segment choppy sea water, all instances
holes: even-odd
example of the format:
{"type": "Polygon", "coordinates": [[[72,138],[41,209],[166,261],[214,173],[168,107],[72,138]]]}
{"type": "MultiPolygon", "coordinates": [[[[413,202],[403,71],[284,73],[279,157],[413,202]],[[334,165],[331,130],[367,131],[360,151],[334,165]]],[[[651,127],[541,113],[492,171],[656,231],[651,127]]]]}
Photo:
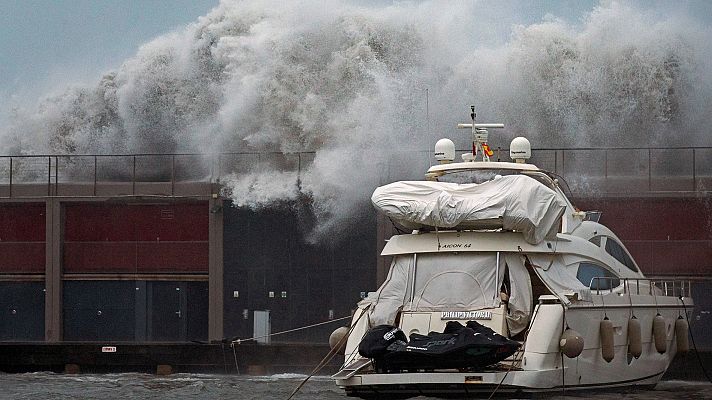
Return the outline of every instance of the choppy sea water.
{"type": "MultiPolygon", "coordinates": [[[[305,377],[304,375],[286,374],[261,377],[228,375],[178,374],[167,376],[130,373],[93,375],[95,374],[70,375],[47,373],[28,373],[24,374],[0,374],[0,399],[30,399],[34,400],[51,399],[87,399],[107,400],[112,399],[132,400],[158,399],[286,399],[305,377]]],[[[654,390],[643,390],[627,392],[568,395],[555,395],[548,398],[553,400],[578,399],[627,399],[644,400],[681,399],[685,400],[712,399],[712,384],[697,382],[675,381],[660,382],[654,390]]],[[[327,376],[311,378],[293,399],[347,399],[345,395],[327,376]]],[[[417,397],[418,400],[432,399],[428,397],[417,397]]]]}

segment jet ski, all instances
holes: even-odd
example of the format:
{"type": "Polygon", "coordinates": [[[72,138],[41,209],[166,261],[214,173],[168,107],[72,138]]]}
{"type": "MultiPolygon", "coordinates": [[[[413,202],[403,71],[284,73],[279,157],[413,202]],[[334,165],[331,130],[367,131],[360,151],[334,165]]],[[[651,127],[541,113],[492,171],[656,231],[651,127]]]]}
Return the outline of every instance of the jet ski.
{"type": "Polygon", "coordinates": [[[511,340],[474,321],[468,321],[466,327],[456,321],[449,321],[443,332],[431,332],[427,335],[411,334],[407,341],[404,332],[394,326],[382,325],[372,328],[364,337],[359,347],[359,353],[364,357],[373,359],[375,369],[379,372],[394,372],[445,369],[453,369],[475,371],[497,363],[514,354],[520,346],[519,342],[511,340]]]}

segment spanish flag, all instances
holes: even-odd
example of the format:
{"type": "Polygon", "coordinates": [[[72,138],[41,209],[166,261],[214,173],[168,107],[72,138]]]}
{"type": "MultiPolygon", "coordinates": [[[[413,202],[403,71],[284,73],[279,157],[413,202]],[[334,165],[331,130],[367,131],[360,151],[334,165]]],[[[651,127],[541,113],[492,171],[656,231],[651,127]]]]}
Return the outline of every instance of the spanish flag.
{"type": "Polygon", "coordinates": [[[494,153],[493,152],[488,145],[489,144],[483,143],[482,146],[483,151],[489,158],[489,156],[493,156],[494,153]]]}

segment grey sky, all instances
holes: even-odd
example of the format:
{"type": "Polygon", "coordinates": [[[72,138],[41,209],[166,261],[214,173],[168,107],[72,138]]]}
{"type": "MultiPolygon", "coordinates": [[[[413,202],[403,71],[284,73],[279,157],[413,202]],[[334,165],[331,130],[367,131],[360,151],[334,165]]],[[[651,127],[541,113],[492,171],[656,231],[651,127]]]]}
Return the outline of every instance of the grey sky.
{"type": "Polygon", "coordinates": [[[94,80],[101,72],[115,68],[124,60],[134,54],[140,45],[161,34],[194,21],[217,4],[218,0],[69,0],[0,0],[0,92],[4,92],[32,95],[76,81],[94,80]]]}

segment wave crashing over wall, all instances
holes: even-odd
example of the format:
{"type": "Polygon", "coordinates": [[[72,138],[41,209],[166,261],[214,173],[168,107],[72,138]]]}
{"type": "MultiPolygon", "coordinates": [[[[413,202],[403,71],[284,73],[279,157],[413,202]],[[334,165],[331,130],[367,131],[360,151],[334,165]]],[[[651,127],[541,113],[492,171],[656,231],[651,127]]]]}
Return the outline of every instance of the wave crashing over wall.
{"type": "Polygon", "coordinates": [[[338,231],[359,218],[374,187],[392,178],[418,178],[430,162],[426,152],[439,137],[450,135],[461,149],[467,147],[466,136],[451,128],[467,119],[467,104],[477,104],[479,120],[506,123],[506,132],[493,134],[493,142],[504,147],[513,136],[526,135],[538,147],[710,144],[707,132],[712,96],[710,30],[684,15],[663,15],[610,1],[593,9],[574,25],[552,16],[530,25],[513,25],[502,41],[482,33],[498,29],[498,21],[487,19],[497,5],[466,2],[426,2],[364,7],[342,2],[301,1],[284,4],[226,0],[195,23],[145,44],[116,70],[107,73],[93,86],[73,87],[41,99],[35,107],[15,107],[0,132],[0,144],[11,154],[81,154],[203,152],[275,152],[289,158],[303,151],[298,164],[274,162],[274,157],[259,157],[223,181],[236,205],[258,209],[283,204],[305,206],[318,222],[310,233],[313,240],[338,231]]]}

